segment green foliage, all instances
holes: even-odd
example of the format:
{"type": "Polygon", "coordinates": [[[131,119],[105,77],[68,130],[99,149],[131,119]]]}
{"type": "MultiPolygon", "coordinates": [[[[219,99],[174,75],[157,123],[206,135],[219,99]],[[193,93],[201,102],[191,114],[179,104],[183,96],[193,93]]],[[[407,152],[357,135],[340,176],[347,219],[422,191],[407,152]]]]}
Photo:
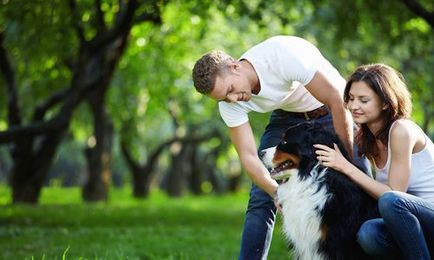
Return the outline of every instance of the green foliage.
{"type": "Polygon", "coordinates": [[[64,1],[52,0],[54,1],[30,1],[18,0],[16,1],[5,1],[1,4],[0,14],[3,30],[5,30],[6,46],[9,51],[14,66],[20,98],[20,105],[22,105],[22,114],[28,117],[33,111],[34,105],[40,103],[46,96],[55,91],[65,88],[65,84],[71,76],[69,70],[66,65],[69,63],[71,58],[75,53],[77,43],[73,36],[69,25],[71,22],[67,13],[67,9],[64,1]]]}
{"type": "MultiPolygon", "coordinates": [[[[236,58],[253,45],[275,34],[289,34],[301,36],[313,42],[346,78],[360,64],[379,62],[388,63],[402,72],[413,95],[414,117],[430,134],[434,132],[434,116],[433,87],[434,43],[433,28],[422,18],[417,16],[400,1],[357,0],[353,1],[335,0],[268,1],[264,0],[219,1],[175,0],[159,2],[162,19],[161,25],[138,23],[132,29],[128,46],[111,83],[107,98],[107,108],[113,121],[117,133],[127,140],[135,157],[141,160],[162,143],[177,134],[182,136],[193,132],[201,134],[217,129],[225,135],[219,144],[211,143],[201,145],[201,150],[210,151],[221,145],[227,146],[229,150],[217,160],[217,166],[224,172],[238,159],[233,149],[228,144],[227,129],[221,119],[215,102],[195,91],[191,79],[191,71],[195,61],[205,53],[213,49],[222,49],[236,58]]],[[[14,0],[0,2],[0,29],[6,33],[6,43],[16,70],[20,100],[26,116],[33,112],[34,107],[57,90],[64,88],[70,77],[70,66],[79,47],[74,29],[73,17],[68,8],[68,2],[59,0],[37,1],[14,0]]],[[[92,132],[92,120],[87,106],[83,105],[75,112],[71,127],[71,134],[83,147],[92,132]]],[[[78,9],[82,14],[77,21],[84,27],[86,39],[94,35],[94,26],[98,24],[93,1],[77,1],[78,9]]],[[[122,1],[103,0],[101,8],[106,14],[103,20],[110,26],[115,18],[114,14],[122,1]]],[[[0,79],[0,130],[7,129],[6,96],[0,79]]],[[[252,114],[250,117],[256,138],[260,135],[267,120],[267,115],[252,114]]],[[[432,0],[420,0],[421,5],[429,11],[433,10],[432,0]]],[[[141,10],[151,10],[153,1],[142,2],[141,10]]],[[[123,172],[116,146],[116,168],[123,172]]]]}
{"type": "MultiPolygon", "coordinates": [[[[129,189],[115,190],[110,194],[110,203],[85,205],[80,203],[79,189],[45,188],[39,206],[5,205],[5,187],[0,187],[0,201],[3,206],[0,215],[0,259],[59,259],[64,255],[66,259],[235,259],[238,254],[239,242],[247,196],[247,192],[219,197],[211,196],[195,197],[187,196],[181,199],[171,199],[160,193],[155,192],[145,201],[131,199],[129,189]]],[[[288,254],[280,227],[280,217],[275,232],[269,259],[288,259],[288,254]]]]}

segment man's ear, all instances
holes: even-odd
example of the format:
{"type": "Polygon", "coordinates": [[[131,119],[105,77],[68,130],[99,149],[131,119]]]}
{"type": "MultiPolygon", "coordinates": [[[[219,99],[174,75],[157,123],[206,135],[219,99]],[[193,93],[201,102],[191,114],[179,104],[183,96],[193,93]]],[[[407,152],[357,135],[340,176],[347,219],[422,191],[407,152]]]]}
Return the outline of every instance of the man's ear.
{"type": "Polygon", "coordinates": [[[238,72],[240,70],[241,66],[239,62],[234,60],[235,61],[231,61],[229,65],[232,72],[238,72]]]}

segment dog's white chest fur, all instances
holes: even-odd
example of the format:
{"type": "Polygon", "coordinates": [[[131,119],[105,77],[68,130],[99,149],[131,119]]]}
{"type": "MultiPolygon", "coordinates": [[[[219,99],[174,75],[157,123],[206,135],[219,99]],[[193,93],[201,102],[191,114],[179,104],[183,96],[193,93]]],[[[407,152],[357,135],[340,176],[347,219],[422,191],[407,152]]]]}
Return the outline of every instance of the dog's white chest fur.
{"type": "MultiPolygon", "coordinates": [[[[321,172],[312,172],[312,176],[308,177],[304,180],[300,180],[297,174],[293,175],[286,183],[280,185],[277,192],[279,201],[282,205],[284,231],[287,237],[295,247],[295,251],[297,258],[302,259],[314,260],[319,259],[326,259],[319,253],[319,242],[321,238],[321,233],[320,229],[321,223],[321,218],[318,212],[323,209],[329,195],[327,194],[326,187],[321,188],[318,180],[324,176],[326,169],[322,169],[321,172]]],[[[318,171],[318,165],[311,170],[318,171]]]]}

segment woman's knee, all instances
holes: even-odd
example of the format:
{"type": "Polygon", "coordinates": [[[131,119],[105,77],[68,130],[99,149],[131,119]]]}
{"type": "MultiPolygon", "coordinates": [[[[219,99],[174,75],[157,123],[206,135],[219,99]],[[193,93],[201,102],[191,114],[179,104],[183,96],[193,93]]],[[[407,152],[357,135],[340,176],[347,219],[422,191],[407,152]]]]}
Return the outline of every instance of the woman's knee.
{"type": "Polygon", "coordinates": [[[368,254],[374,256],[384,255],[384,251],[388,244],[387,240],[384,233],[386,232],[385,230],[384,221],[381,219],[372,219],[363,223],[359,230],[357,234],[357,240],[362,249],[368,254]]]}
{"type": "Polygon", "coordinates": [[[364,244],[367,242],[365,241],[370,241],[372,236],[371,229],[371,228],[370,224],[365,222],[366,223],[363,223],[359,230],[357,234],[357,240],[360,244],[364,244]]]}
{"type": "Polygon", "coordinates": [[[388,215],[392,214],[402,207],[403,201],[401,195],[400,197],[400,192],[394,191],[387,191],[389,192],[385,192],[382,196],[381,195],[378,201],[378,208],[380,213],[383,218],[388,217],[388,215]]]}

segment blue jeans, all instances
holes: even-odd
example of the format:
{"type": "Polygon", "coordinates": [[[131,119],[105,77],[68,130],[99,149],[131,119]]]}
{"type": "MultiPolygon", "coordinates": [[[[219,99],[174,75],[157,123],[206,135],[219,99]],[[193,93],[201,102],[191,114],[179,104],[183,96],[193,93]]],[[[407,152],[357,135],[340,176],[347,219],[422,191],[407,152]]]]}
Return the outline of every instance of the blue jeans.
{"type": "Polygon", "coordinates": [[[361,227],[358,233],[358,241],[364,251],[373,256],[376,256],[382,259],[388,258],[393,259],[431,259],[430,254],[434,257],[434,204],[423,199],[403,192],[391,191],[383,194],[379,199],[378,204],[380,213],[382,218],[366,221],[361,227]]]}
{"type": "MultiPolygon", "coordinates": [[[[250,192],[250,197],[246,213],[242,236],[241,246],[239,258],[248,260],[263,259],[267,258],[269,248],[271,244],[273,230],[275,221],[276,211],[273,200],[268,194],[254,184],[253,183],[250,192]]],[[[296,118],[281,112],[274,111],[271,115],[269,122],[261,138],[258,151],[275,146],[279,143],[285,131],[289,127],[305,121],[307,119],[296,118]]],[[[334,131],[331,114],[319,118],[310,120],[321,123],[327,129],[334,131]]],[[[370,172],[369,162],[365,159],[355,157],[356,164],[365,171],[370,172]]]]}

